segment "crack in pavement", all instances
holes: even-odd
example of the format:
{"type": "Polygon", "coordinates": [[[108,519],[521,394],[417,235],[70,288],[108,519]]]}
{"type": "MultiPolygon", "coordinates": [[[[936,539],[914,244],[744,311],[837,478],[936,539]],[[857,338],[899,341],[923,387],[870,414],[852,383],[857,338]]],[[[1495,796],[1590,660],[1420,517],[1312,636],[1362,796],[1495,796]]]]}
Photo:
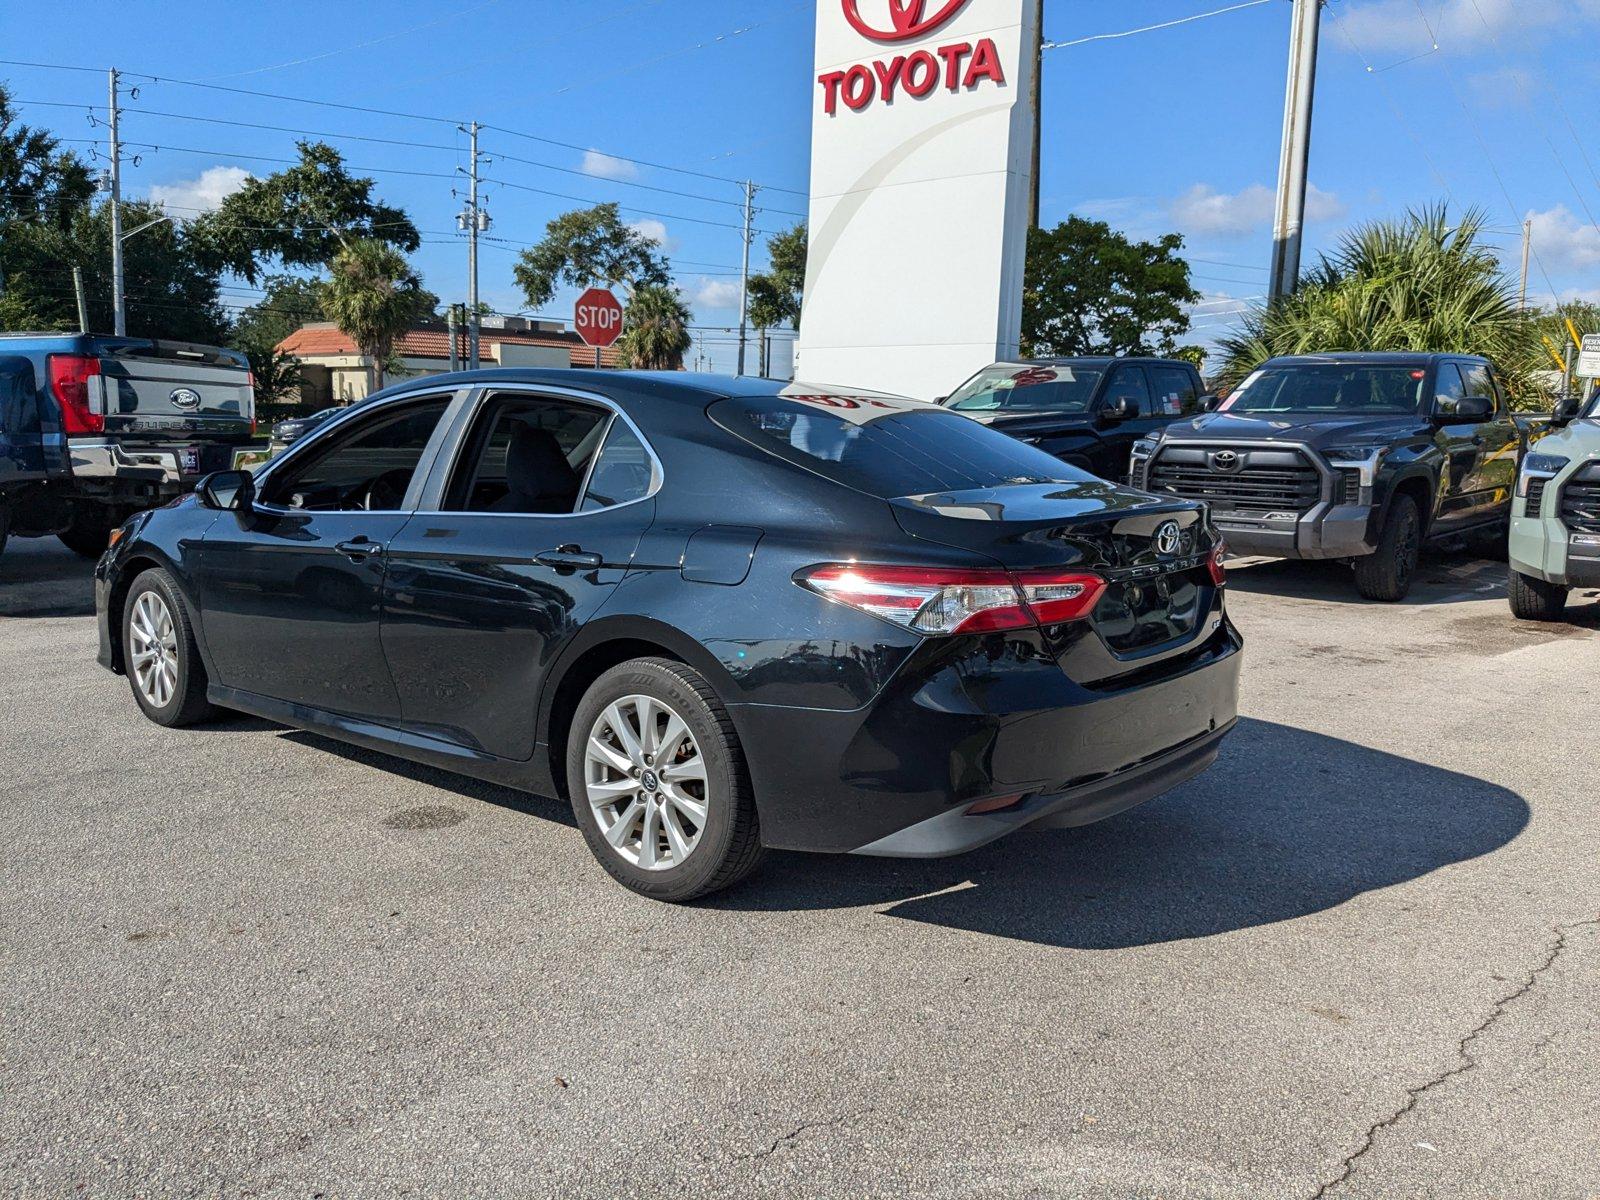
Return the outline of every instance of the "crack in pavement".
{"type": "Polygon", "coordinates": [[[1456,1051],[1458,1062],[1422,1084],[1408,1089],[1406,1102],[1394,1112],[1369,1126],[1359,1147],[1343,1159],[1339,1173],[1319,1186],[1308,1200],[1322,1200],[1331,1190],[1344,1184],[1352,1174],[1358,1161],[1372,1149],[1380,1132],[1397,1124],[1416,1107],[1424,1095],[1447,1080],[1474,1070],[1479,1064],[1469,1051],[1472,1043],[1496,1024],[1512,1004],[1532,989],[1540,977],[1552,967],[1565,951],[1569,932],[1587,926],[1600,925],[1600,917],[1554,927],[1555,941],[1549,946],[1543,961],[1531,970],[1523,982],[1495,1003],[1487,1017],[1458,1041],[1456,1051]]]}
{"type": "Polygon", "coordinates": [[[763,1160],[776,1153],[779,1148],[793,1141],[806,1131],[821,1128],[834,1127],[870,1114],[875,1110],[871,1106],[858,1112],[845,1114],[825,1120],[804,1122],[796,1126],[793,1130],[774,1139],[766,1149],[734,1157],[733,1162],[746,1162],[763,1160]]]}

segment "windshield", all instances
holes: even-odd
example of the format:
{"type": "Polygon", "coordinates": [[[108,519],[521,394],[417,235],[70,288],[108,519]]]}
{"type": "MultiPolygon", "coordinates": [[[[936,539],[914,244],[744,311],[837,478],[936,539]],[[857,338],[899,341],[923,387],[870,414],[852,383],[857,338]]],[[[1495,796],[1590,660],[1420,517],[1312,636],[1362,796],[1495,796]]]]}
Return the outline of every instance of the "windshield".
{"type": "Polygon", "coordinates": [[[728,399],[713,405],[709,413],[719,425],[776,456],[840,484],[885,499],[1014,484],[1083,481],[1091,477],[1044,452],[969,419],[920,402],[843,394],[789,394],[780,396],[728,399]]]}
{"type": "Polygon", "coordinates": [[[1600,390],[1597,390],[1581,411],[1581,417],[1589,419],[1600,419],[1600,390]]]}
{"type": "Polygon", "coordinates": [[[1219,407],[1219,412],[1252,413],[1409,414],[1419,410],[1427,372],[1418,365],[1326,364],[1301,364],[1261,368],[1241,383],[1219,407]]]}
{"type": "Polygon", "coordinates": [[[946,407],[960,411],[1031,411],[1086,412],[1104,370],[1073,365],[1023,366],[1016,364],[998,364],[979,372],[943,401],[946,407]]]}

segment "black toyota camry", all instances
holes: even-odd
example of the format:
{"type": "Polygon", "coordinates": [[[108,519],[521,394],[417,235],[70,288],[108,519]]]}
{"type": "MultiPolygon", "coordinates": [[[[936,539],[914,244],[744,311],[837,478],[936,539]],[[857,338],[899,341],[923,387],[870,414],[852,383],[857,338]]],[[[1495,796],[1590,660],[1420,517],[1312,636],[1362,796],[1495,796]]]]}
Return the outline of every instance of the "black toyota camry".
{"type": "Polygon", "coordinates": [[[535,792],[567,796],[594,855],[625,886],[662,900],[685,900],[728,885],[750,872],[765,847],[900,856],[955,854],[1020,828],[1088,824],[1154,796],[1205,769],[1234,721],[1241,642],[1225,612],[1221,546],[1200,504],[1104,483],[1016,440],[934,406],[881,395],[702,375],[503,369],[414,380],[332,418],[264,467],[209,476],[195,495],[129,520],[95,571],[101,664],[128,677],[135,702],[156,723],[182,726],[228,708],[535,792]]]}

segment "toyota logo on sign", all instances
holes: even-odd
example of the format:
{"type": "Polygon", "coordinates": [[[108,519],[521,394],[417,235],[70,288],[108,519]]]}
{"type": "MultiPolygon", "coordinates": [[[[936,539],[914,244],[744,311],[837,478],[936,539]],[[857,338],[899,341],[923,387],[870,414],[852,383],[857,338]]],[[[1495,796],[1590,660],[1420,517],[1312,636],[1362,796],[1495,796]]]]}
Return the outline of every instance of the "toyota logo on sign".
{"type": "MultiPolygon", "coordinates": [[[[887,29],[871,24],[860,12],[860,0],[842,0],[844,15],[851,25],[863,36],[877,41],[888,42],[906,41],[929,34],[948,22],[966,5],[967,0],[948,0],[931,16],[927,16],[927,0],[887,0],[887,29]]],[[[874,8],[885,0],[866,0],[874,8]]]]}

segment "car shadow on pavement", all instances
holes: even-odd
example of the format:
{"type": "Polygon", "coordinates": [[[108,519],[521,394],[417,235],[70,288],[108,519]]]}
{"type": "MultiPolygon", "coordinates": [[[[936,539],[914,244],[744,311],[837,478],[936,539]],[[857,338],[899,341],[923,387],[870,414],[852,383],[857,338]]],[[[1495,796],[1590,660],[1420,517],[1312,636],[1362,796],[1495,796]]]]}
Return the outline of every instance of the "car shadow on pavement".
{"type": "Polygon", "coordinates": [[[94,562],[65,549],[54,538],[44,539],[11,539],[0,557],[0,618],[49,618],[91,615],[95,612],[93,586],[94,562]]]}
{"type": "MultiPolygon", "coordinates": [[[[1231,591],[1354,604],[1379,604],[1384,602],[1364,600],[1357,590],[1353,570],[1344,562],[1248,558],[1228,562],[1228,584],[1231,591]]],[[[1418,565],[1410,594],[1398,604],[1405,606],[1437,605],[1487,599],[1505,599],[1509,572],[1505,562],[1486,560],[1461,552],[1425,551],[1418,565]]]]}
{"type": "Polygon", "coordinates": [[[780,911],[886,905],[886,915],[1046,945],[1083,949],[1116,949],[1210,936],[1304,916],[1494,851],[1514,839],[1529,821],[1529,807],[1518,794],[1483,780],[1288,726],[1243,719],[1215,766],[1203,776],[1127,814],[1074,831],[1021,832],[962,857],[928,861],[775,854],[750,882],[707,902],[714,907],[752,911],[780,911]]]}

